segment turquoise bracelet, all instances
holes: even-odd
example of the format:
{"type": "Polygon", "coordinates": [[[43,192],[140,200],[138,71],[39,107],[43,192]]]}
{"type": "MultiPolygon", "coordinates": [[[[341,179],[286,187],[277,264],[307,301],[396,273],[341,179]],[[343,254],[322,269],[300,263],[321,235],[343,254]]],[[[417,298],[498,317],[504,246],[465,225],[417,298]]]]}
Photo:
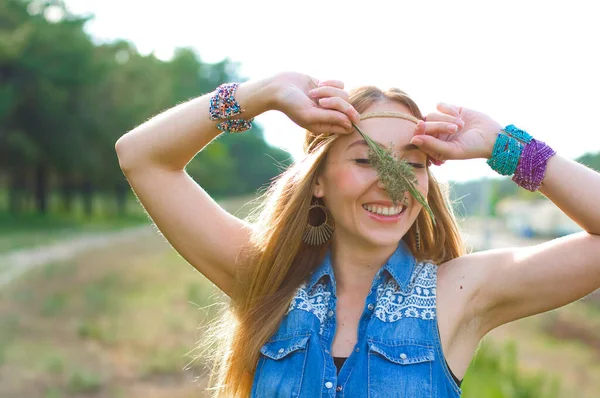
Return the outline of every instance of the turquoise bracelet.
{"type": "Polygon", "coordinates": [[[515,174],[512,178],[518,185],[532,192],[539,189],[545,176],[548,161],[556,152],[542,141],[537,141],[533,137],[523,130],[519,129],[513,125],[508,125],[499,133],[494,145],[492,157],[487,162],[495,171],[503,175],[508,175],[515,174]],[[525,142],[524,146],[520,141],[525,142]]]}
{"type": "Polygon", "coordinates": [[[505,132],[510,135],[510,136],[526,143],[529,144],[533,138],[533,137],[523,130],[522,130],[511,124],[511,125],[506,126],[503,130],[505,132]]]}
{"type": "Polygon", "coordinates": [[[524,146],[516,139],[500,132],[495,142],[493,149],[492,157],[485,162],[495,171],[502,175],[513,175],[516,169],[524,146]]]}

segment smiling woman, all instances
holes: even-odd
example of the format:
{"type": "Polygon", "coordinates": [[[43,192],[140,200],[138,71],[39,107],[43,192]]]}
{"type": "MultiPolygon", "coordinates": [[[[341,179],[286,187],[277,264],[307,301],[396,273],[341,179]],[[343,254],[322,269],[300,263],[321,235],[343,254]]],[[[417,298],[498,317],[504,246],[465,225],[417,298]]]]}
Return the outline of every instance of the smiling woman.
{"type": "Polygon", "coordinates": [[[415,102],[403,91],[365,86],[346,92],[341,81],[322,81],[312,90],[314,78],[299,73],[282,73],[266,79],[221,85],[212,93],[181,104],[124,135],[117,144],[119,160],[127,178],[162,233],[187,260],[231,298],[227,309],[204,335],[200,355],[213,362],[212,390],[218,397],[312,397],[335,394],[333,389],[347,396],[416,397],[460,397],[460,383],[483,336],[497,326],[576,301],[600,286],[599,212],[594,211],[600,189],[600,175],[565,159],[512,125],[504,129],[488,116],[473,110],[442,104],[424,119],[415,102]],[[538,188],[587,231],[583,233],[530,248],[466,253],[448,196],[448,187],[435,181],[428,160],[485,158],[494,170],[515,171],[514,181],[531,191],[538,188]],[[305,129],[304,158],[280,174],[261,197],[250,222],[238,219],[225,212],[183,170],[192,157],[221,132],[240,133],[250,128],[254,117],[268,110],[279,110],[305,129]],[[430,214],[414,194],[404,194],[400,208],[389,185],[377,170],[369,139],[391,150],[409,168],[401,173],[414,177],[414,188],[426,201],[430,214]]]}
{"type": "MultiPolygon", "coordinates": [[[[455,325],[442,324],[443,344],[438,337],[435,298],[436,269],[432,264],[442,264],[465,253],[444,186],[439,185],[428,169],[427,155],[410,142],[415,130],[415,121],[423,118],[415,103],[401,90],[382,91],[374,87],[364,87],[351,91],[347,99],[361,116],[354,120],[371,138],[409,164],[417,189],[426,199],[439,225],[435,229],[432,218],[408,192],[402,199],[406,206],[397,206],[390,200],[389,193],[370,162],[368,144],[356,129],[338,132],[306,130],[304,159],[284,172],[265,194],[255,216],[253,243],[238,270],[232,318],[224,317],[206,337],[208,342],[226,338],[228,352],[213,352],[220,369],[214,368],[224,396],[318,396],[323,388],[345,389],[351,396],[366,396],[390,389],[384,378],[407,380],[387,395],[409,393],[416,386],[447,396],[455,396],[460,390],[442,354],[455,325]],[[335,229],[318,243],[302,234],[307,224],[335,229]],[[333,357],[348,358],[337,374],[333,357]],[[392,309],[387,302],[407,303],[392,309]],[[368,387],[368,378],[381,381],[368,387]],[[393,113],[411,117],[390,117],[393,113]],[[315,380],[326,380],[322,386],[315,380]],[[365,334],[358,331],[372,330],[365,334]]],[[[468,295],[466,289],[448,305],[453,308],[468,295]]],[[[322,89],[342,91],[327,83],[322,89]]],[[[320,106],[327,101],[316,99],[320,106]]]]}

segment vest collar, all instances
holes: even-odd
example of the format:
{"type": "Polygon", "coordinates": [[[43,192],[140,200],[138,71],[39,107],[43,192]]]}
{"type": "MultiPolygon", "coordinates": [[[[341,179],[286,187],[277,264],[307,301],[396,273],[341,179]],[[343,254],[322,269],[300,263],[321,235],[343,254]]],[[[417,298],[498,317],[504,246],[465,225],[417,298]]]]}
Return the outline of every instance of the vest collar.
{"type": "MultiPolygon", "coordinates": [[[[379,269],[374,279],[376,279],[383,270],[387,271],[397,283],[403,292],[407,292],[410,281],[416,264],[416,260],[410,251],[406,243],[402,239],[393,254],[389,257],[384,266],[379,269]]],[[[307,283],[307,289],[310,291],[318,281],[325,276],[329,276],[329,280],[332,284],[334,293],[336,284],[334,272],[331,257],[331,245],[329,245],[323,260],[317,269],[311,274],[307,283]]]]}

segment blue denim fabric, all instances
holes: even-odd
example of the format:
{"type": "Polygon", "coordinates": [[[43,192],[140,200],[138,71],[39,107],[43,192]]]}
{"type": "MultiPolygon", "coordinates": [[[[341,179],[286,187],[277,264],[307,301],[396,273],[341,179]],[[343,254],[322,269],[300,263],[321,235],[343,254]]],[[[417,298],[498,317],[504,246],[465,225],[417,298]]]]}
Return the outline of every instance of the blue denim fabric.
{"type": "Polygon", "coordinates": [[[402,240],[393,254],[375,276],[358,327],[358,340],[354,350],[345,362],[338,375],[330,350],[336,330],[336,283],[331,261],[330,247],[321,264],[298,289],[278,329],[262,348],[255,375],[251,397],[362,397],[395,397],[418,398],[432,397],[441,398],[460,397],[462,390],[453,379],[444,360],[436,317],[436,294],[437,266],[429,262],[418,263],[402,240]]]}
{"type": "Polygon", "coordinates": [[[330,352],[336,328],[336,284],[329,249],[322,263],[298,289],[279,328],[262,348],[252,387],[252,397],[376,397],[437,398],[460,397],[462,390],[453,379],[445,362],[440,341],[436,315],[436,296],[437,266],[429,262],[417,263],[404,242],[400,241],[396,250],[375,276],[358,327],[358,342],[338,374],[330,352]]]}

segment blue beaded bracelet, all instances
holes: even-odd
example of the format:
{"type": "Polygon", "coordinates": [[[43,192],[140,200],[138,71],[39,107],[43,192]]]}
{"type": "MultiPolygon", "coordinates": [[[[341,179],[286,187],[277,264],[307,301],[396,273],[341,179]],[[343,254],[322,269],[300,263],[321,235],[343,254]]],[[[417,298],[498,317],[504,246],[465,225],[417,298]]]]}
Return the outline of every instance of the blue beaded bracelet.
{"type": "Polygon", "coordinates": [[[526,143],[529,144],[533,138],[533,137],[526,132],[526,131],[519,129],[515,126],[511,124],[511,125],[506,126],[503,130],[505,132],[510,135],[510,136],[526,143]]]}
{"type": "Polygon", "coordinates": [[[493,150],[492,157],[485,162],[495,171],[502,175],[513,175],[516,169],[524,146],[516,139],[500,132],[495,142],[493,150]]]}

